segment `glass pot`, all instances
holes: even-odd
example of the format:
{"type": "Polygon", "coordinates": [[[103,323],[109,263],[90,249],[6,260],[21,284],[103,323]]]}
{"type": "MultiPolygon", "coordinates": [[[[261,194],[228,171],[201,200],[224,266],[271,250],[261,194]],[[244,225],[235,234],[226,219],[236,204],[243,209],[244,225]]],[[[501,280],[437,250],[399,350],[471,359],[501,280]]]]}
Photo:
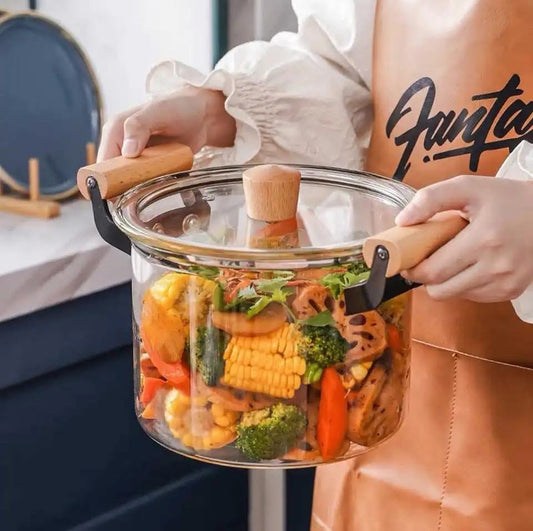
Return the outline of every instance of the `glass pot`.
{"type": "Polygon", "coordinates": [[[80,190],[92,200],[96,224],[105,240],[131,254],[133,271],[133,324],[135,408],[139,422],[148,435],[171,451],[205,461],[239,467],[302,467],[351,458],[377,446],[398,431],[404,416],[409,379],[411,287],[396,273],[416,263],[461,229],[457,216],[416,229],[392,229],[395,216],[413,196],[413,190],[402,183],[361,172],[306,166],[223,167],[150,177],[188,167],[191,155],[176,156],[176,148],[159,147],[147,149],[140,159],[121,159],[84,168],[79,173],[80,190]],[[114,199],[111,215],[103,197],[111,197],[148,178],[114,199]],[[293,182],[292,190],[282,187],[293,182]]]}

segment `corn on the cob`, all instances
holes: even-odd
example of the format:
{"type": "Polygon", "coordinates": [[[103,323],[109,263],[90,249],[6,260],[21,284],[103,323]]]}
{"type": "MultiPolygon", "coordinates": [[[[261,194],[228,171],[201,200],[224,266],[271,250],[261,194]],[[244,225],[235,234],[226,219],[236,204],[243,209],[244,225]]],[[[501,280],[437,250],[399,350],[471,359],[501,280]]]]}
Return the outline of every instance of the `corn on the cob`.
{"type": "Polygon", "coordinates": [[[305,373],[306,363],[303,357],[298,355],[296,346],[298,338],[298,333],[294,325],[286,324],[275,332],[259,336],[250,337],[234,336],[230,341],[224,353],[225,365],[225,372],[221,381],[226,385],[250,391],[263,393],[282,398],[293,398],[295,391],[302,385],[301,376],[305,373]]]}
{"type": "Polygon", "coordinates": [[[164,417],[172,435],[181,441],[183,445],[190,447],[196,450],[208,450],[221,447],[233,441],[236,436],[236,426],[240,416],[238,412],[227,410],[217,404],[212,404],[203,396],[196,396],[190,397],[173,388],[168,393],[165,399],[164,417]]]}
{"type": "Polygon", "coordinates": [[[212,281],[199,276],[190,275],[181,273],[168,273],[155,282],[150,289],[151,296],[167,311],[172,312],[177,312],[180,316],[184,324],[184,328],[188,331],[190,320],[195,321],[193,326],[198,326],[204,323],[216,284],[212,281]]]}
{"type": "Polygon", "coordinates": [[[178,273],[169,273],[160,278],[153,284],[144,297],[140,328],[143,339],[153,350],[157,351],[164,362],[175,362],[180,360],[185,346],[185,341],[189,336],[191,327],[196,327],[205,324],[215,286],[214,282],[201,277],[178,273]]]}

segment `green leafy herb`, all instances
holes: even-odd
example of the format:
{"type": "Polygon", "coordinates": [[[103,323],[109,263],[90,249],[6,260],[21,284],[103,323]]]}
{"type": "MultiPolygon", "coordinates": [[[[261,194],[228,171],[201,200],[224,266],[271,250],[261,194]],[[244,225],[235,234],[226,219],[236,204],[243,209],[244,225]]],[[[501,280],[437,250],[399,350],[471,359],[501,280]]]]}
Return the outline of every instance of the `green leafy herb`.
{"type": "Polygon", "coordinates": [[[335,321],[330,311],[326,310],[308,318],[301,323],[309,326],[319,327],[326,326],[335,326],[335,321]]]}
{"type": "Polygon", "coordinates": [[[288,297],[294,293],[294,289],[286,287],[287,280],[278,278],[279,279],[264,279],[255,281],[253,285],[240,289],[235,298],[228,304],[222,308],[226,311],[237,311],[246,313],[247,317],[251,318],[257,315],[271,303],[278,303],[283,305],[291,319],[295,320],[294,316],[287,303],[288,297]]]}
{"type": "Polygon", "coordinates": [[[272,302],[271,298],[265,295],[266,296],[260,296],[260,298],[250,307],[246,313],[247,317],[249,318],[253,317],[258,314],[264,309],[272,302]]]}
{"type": "Polygon", "coordinates": [[[252,285],[239,290],[237,294],[233,300],[224,307],[226,311],[232,310],[241,311],[247,311],[257,300],[260,296],[252,285]]]}
{"type": "Polygon", "coordinates": [[[257,290],[266,293],[273,293],[278,290],[282,288],[286,285],[287,281],[286,279],[274,278],[275,279],[261,280],[257,280],[255,283],[257,290]]]}
{"type": "Polygon", "coordinates": [[[212,280],[216,279],[220,275],[220,271],[217,267],[203,266],[191,266],[190,269],[191,272],[204,278],[212,280]]]}
{"type": "Polygon", "coordinates": [[[330,290],[334,298],[338,299],[345,289],[358,283],[366,279],[370,273],[363,262],[359,262],[354,264],[350,264],[345,272],[341,273],[330,273],[321,279],[321,283],[330,290]]]}

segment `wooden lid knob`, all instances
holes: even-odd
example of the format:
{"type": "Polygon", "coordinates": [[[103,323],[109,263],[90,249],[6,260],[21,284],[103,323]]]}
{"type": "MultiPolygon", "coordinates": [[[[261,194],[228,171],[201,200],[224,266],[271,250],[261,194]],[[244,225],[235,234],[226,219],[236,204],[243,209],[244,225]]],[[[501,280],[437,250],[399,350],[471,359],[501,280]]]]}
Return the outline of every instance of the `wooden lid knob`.
{"type": "Polygon", "coordinates": [[[301,175],[299,171],[288,166],[270,164],[253,167],[243,172],[243,183],[247,213],[250,218],[267,222],[273,222],[291,219],[296,216],[301,175]]]}

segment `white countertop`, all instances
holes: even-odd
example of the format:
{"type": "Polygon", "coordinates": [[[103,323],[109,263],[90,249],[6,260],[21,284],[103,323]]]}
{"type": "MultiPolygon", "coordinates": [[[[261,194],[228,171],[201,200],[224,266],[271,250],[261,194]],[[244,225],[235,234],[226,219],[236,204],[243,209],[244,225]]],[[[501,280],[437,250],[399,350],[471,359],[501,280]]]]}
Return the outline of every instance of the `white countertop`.
{"type": "Polygon", "coordinates": [[[0,322],[123,283],[131,278],[130,257],[106,244],[96,232],[89,201],[78,199],[61,204],[61,216],[48,220],[36,219],[0,212],[0,322]]]}

